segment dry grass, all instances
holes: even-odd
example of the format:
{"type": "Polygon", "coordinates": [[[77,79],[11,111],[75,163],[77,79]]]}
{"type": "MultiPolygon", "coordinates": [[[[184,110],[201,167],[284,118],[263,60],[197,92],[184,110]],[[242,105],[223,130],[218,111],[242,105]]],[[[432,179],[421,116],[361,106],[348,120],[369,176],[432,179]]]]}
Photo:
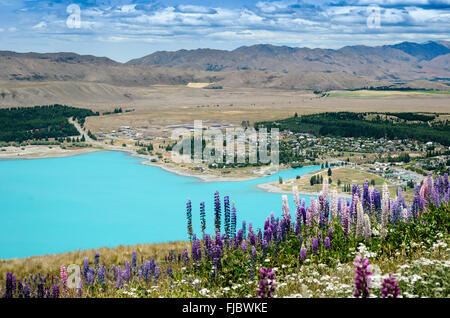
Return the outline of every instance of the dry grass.
{"type": "Polygon", "coordinates": [[[133,251],[136,251],[139,257],[146,259],[153,258],[157,261],[163,261],[171,249],[174,249],[177,253],[181,253],[186,247],[190,254],[190,246],[189,242],[174,242],[151,244],[142,244],[126,246],[120,246],[113,248],[109,248],[105,247],[97,249],[85,250],[81,250],[59,254],[46,255],[40,256],[34,256],[25,258],[6,260],[0,260],[0,286],[4,286],[4,281],[7,272],[13,272],[19,279],[28,274],[35,274],[39,273],[46,274],[47,272],[58,274],[61,265],[67,266],[71,264],[77,264],[81,266],[85,257],[88,257],[90,261],[94,260],[95,252],[99,252],[102,264],[124,264],[126,260],[130,260],[133,251]]]}

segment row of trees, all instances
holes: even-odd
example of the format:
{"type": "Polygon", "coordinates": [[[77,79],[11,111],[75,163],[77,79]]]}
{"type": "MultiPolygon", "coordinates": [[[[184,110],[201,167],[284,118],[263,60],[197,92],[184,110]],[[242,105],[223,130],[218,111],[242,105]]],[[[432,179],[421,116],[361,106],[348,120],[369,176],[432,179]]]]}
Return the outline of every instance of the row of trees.
{"type": "Polygon", "coordinates": [[[51,138],[58,138],[70,136],[80,135],[76,127],[68,122],[68,118],[72,117],[79,122],[83,124],[87,116],[95,116],[100,115],[88,109],[84,109],[55,104],[57,105],[0,109],[0,141],[11,142],[11,141],[20,142],[28,140],[39,140],[51,138]]]}
{"type": "MultiPolygon", "coordinates": [[[[450,125],[446,122],[434,123],[430,126],[429,122],[413,123],[402,122],[393,124],[392,120],[386,119],[379,116],[370,120],[366,119],[367,113],[336,112],[334,113],[325,113],[306,115],[299,117],[293,117],[282,120],[275,121],[259,122],[255,123],[255,128],[265,127],[269,128],[278,128],[281,130],[287,130],[300,133],[311,133],[318,136],[359,137],[371,137],[379,139],[385,137],[391,139],[412,139],[424,142],[431,141],[437,142],[446,146],[450,146],[450,125]]],[[[405,118],[421,118],[418,114],[414,117],[414,113],[406,113],[406,115],[399,113],[396,115],[405,118]]]]}

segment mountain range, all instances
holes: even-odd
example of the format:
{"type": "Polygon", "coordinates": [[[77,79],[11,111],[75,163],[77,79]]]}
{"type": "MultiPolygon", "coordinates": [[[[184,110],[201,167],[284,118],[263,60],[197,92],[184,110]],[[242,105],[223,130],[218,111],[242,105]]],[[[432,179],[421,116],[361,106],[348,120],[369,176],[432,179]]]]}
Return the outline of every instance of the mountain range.
{"type": "Polygon", "coordinates": [[[450,42],[446,41],[432,42],[423,43],[403,42],[397,44],[371,47],[361,45],[344,47],[340,49],[321,49],[299,48],[262,44],[250,46],[243,46],[231,51],[208,49],[182,50],[173,52],[161,51],[124,63],[120,63],[105,57],[100,57],[70,53],[19,53],[8,51],[0,51],[0,81],[24,81],[28,82],[65,81],[93,82],[124,86],[145,86],[157,84],[186,84],[190,82],[203,82],[232,87],[265,87],[287,89],[352,89],[370,86],[401,85],[407,82],[412,86],[422,85],[437,89],[448,89],[447,84],[450,78],[450,42]]]}

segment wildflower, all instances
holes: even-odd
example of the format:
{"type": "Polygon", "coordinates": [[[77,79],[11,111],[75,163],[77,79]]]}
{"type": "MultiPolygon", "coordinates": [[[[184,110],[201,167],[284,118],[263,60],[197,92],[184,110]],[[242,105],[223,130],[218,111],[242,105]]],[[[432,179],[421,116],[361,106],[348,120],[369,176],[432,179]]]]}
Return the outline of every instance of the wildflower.
{"type": "Polygon", "coordinates": [[[131,265],[133,270],[133,272],[135,272],[137,268],[137,255],[136,251],[133,251],[132,254],[132,261],[131,265]]]}
{"type": "Polygon", "coordinates": [[[342,208],[342,214],[341,221],[343,229],[343,231],[346,237],[348,237],[350,230],[350,219],[349,208],[345,203],[344,206],[342,208]]]}
{"type": "Polygon", "coordinates": [[[333,189],[331,192],[330,197],[331,195],[330,210],[331,218],[334,219],[338,212],[338,195],[337,190],[333,189]]]}
{"type": "Polygon", "coordinates": [[[131,278],[131,267],[129,262],[127,260],[125,263],[125,269],[123,273],[123,279],[127,281],[129,281],[131,278]]]}
{"type": "Polygon", "coordinates": [[[237,219],[237,214],[235,204],[233,200],[232,204],[231,215],[231,234],[233,237],[236,233],[237,219]]]}
{"type": "Polygon", "coordinates": [[[224,225],[225,233],[227,240],[230,236],[231,238],[231,229],[230,211],[230,207],[229,196],[225,196],[224,199],[224,225]]]}
{"type": "Polygon", "coordinates": [[[94,263],[96,269],[98,269],[99,262],[100,256],[101,255],[97,252],[95,252],[94,263]]]}
{"type": "Polygon", "coordinates": [[[197,261],[195,262],[201,261],[202,254],[201,251],[201,245],[200,240],[197,239],[195,234],[193,235],[192,248],[192,257],[193,261],[197,261]]]}
{"type": "Polygon", "coordinates": [[[59,293],[60,289],[59,288],[59,284],[55,284],[54,286],[53,284],[52,293],[52,298],[59,298],[59,293]]]}
{"type": "Polygon", "coordinates": [[[83,275],[85,279],[86,280],[87,280],[87,276],[89,269],[89,262],[88,257],[86,257],[84,258],[83,269],[83,275]]]}
{"type": "Polygon", "coordinates": [[[316,254],[317,254],[317,253],[319,246],[319,240],[317,238],[313,238],[312,242],[313,246],[313,253],[316,254]]]}
{"type": "Polygon", "coordinates": [[[354,199],[359,201],[357,201],[356,216],[356,232],[355,234],[357,238],[359,238],[363,236],[364,226],[364,216],[363,207],[361,201],[357,198],[354,199]]]}
{"type": "Polygon", "coordinates": [[[173,270],[170,266],[166,268],[168,269],[166,270],[167,274],[168,277],[173,278],[173,270]]]}
{"type": "Polygon", "coordinates": [[[307,251],[306,248],[301,248],[300,251],[300,259],[302,262],[306,260],[307,255],[307,251]]]}
{"type": "Polygon", "coordinates": [[[367,242],[369,241],[372,235],[371,226],[370,218],[368,214],[364,214],[364,228],[363,230],[366,243],[367,242]]]}
{"type": "Polygon", "coordinates": [[[357,297],[368,298],[370,295],[371,281],[372,271],[371,273],[372,268],[367,257],[363,259],[360,253],[356,257],[354,264],[355,266],[355,270],[356,276],[355,274],[354,289],[354,296],[357,297]]]}
{"type": "Polygon", "coordinates": [[[16,279],[12,272],[7,272],[6,279],[6,290],[4,296],[6,298],[12,298],[15,292],[16,287],[15,285],[16,279]]]}
{"type": "Polygon", "coordinates": [[[65,267],[65,266],[62,265],[60,268],[60,273],[62,285],[62,289],[64,294],[66,294],[68,291],[67,279],[68,279],[67,275],[67,271],[65,267]]]}
{"type": "Polygon", "coordinates": [[[189,200],[187,200],[186,207],[187,229],[188,235],[189,240],[192,240],[193,231],[192,224],[192,210],[191,201],[189,200]]]}
{"type": "Polygon", "coordinates": [[[98,281],[101,285],[102,284],[105,282],[105,267],[102,265],[100,265],[98,272],[98,281]]]}
{"type": "Polygon", "coordinates": [[[247,244],[246,240],[243,240],[241,244],[241,248],[243,252],[246,252],[247,250],[247,244]]]}
{"type": "Polygon", "coordinates": [[[214,195],[214,199],[215,217],[215,229],[216,233],[220,233],[221,221],[221,203],[219,193],[217,190],[214,195]]]}
{"type": "Polygon", "coordinates": [[[327,236],[324,241],[324,245],[326,250],[330,250],[331,246],[330,245],[330,238],[327,236]]]}
{"type": "Polygon", "coordinates": [[[200,214],[201,224],[201,228],[203,235],[205,234],[206,226],[206,221],[205,206],[205,202],[201,202],[200,205],[200,214]]]}
{"type": "Polygon", "coordinates": [[[382,284],[381,293],[382,298],[397,298],[399,294],[399,288],[397,284],[397,280],[391,275],[393,274],[389,274],[389,277],[384,280],[382,284]]]}
{"type": "Polygon", "coordinates": [[[186,267],[189,263],[189,257],[188,252],[186,247],[183,251],[182,256],[183,263],[184,263],[186,267]]]}
{"type": "Polygon", "coordinates": [[[387,226],[389,221],[390,215],[390,205],[389,190],[387,184],[383,184],[382,197],[382,207],[381,228],[381,236],[384,238],[387,233],[387,226]]]}
{"type": "Polygon", "coordinates": [[[258,298],[272,298],[275,291],[275,288],[276,284],[274,280],[275,279],[274,272],[272,269],[267,269],[269,268],[262,267],[260,270],[260,275],[259,275],[261,280],[260,282],[257,290],[258,298]]]}
{"type": "Polygon", "coordinates": [[[295,204],[297,208],[300,207],[300,202],[298,188],[297,186],[293,186],[292,188],[294,204],[295,204]]]}

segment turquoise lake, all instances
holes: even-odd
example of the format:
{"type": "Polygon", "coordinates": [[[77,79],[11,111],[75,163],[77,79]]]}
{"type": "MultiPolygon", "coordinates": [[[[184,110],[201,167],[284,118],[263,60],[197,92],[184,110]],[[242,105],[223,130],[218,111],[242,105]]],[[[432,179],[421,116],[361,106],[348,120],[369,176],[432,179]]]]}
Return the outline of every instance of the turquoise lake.
{"type": "MultiPolygon", "coordinates": [[[[194,232],[200,232],[199,203],[205,200],[207,216],[207,230],[211,231],[214,225],[213,214],[213,194],[218,189],[223,202],[223,196],[227,195],[236,203],[238,226],[245,220],[253,223],[254,227],[262,227],[265,219],[272,211],[277,216],[281,215],[281,194],[268,193],[256,187],[257,184],[278,180],[279,176],[285,179],[320,169],[316,166],[281,171],[271,176],[252,180],[236,182],[204,182],[196,178],[181,176],[166,171],[158,167],[139,164],[143,160],[122,152],[96,152],[72,157],[27,160],[10,160],[0,161],[0,215],[1,219],[0,242],[0,259],[49,254],[85,249],[144,243],[152,243],[182,240],[187,240],[185,208],[187,199],[192,200],[194,232]]],[[[292,195],[289,195],[291,214],[294,216],[292,195]]]]}

